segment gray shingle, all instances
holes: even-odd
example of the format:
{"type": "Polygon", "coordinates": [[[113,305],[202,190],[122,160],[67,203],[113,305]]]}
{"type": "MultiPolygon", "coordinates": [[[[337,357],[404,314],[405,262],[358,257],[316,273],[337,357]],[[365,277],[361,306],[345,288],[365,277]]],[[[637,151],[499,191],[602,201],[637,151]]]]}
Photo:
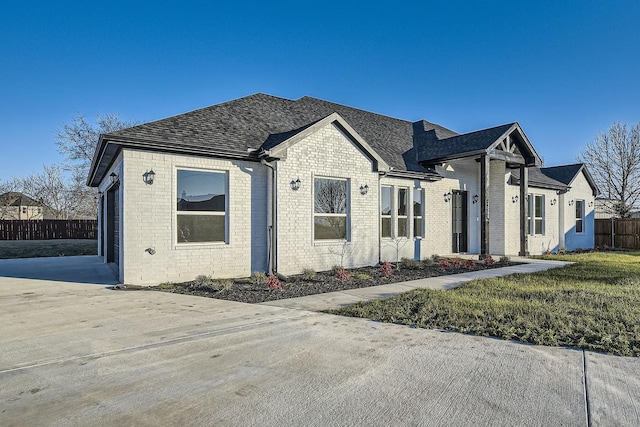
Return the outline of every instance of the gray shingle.
{"type": "Polygon", "coordinates": [[[549,177],[561,182],[567,185],[570,185],[574,178],[580,171],[584,165],[580,163],[575,164],[550,167],[541,168],[542,173],[549,177]]]}

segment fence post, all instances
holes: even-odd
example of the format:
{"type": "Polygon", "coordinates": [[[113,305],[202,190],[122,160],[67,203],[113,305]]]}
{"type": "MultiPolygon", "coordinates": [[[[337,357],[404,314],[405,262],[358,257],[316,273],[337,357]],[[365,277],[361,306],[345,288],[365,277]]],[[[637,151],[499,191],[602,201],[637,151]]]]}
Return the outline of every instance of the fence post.
{"type": "Polygon", "coordinates": [[[613,217],[611,217],[611,248],[615,248],[615,218],[613,217]]]}

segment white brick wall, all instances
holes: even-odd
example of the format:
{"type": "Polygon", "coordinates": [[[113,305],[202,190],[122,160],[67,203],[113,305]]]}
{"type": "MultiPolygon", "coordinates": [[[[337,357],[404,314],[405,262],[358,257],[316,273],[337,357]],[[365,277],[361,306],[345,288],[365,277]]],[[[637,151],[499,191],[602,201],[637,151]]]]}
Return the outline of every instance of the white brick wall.
{"type": "Polygon", "coordinates": [[[544,234],[528,235],[528,248],[531,255],[539,255],[543,253],[547,250],[553,250],[557,248],[559,244],[559,209],[561,204],[560,197],[556,194],[556,190],[542,189],[530,186],[529,189],[529,194],[536,195],[544,195],[544,234]],[[551,205],[552,200],[556,200],[556,205],[551,205]]]}
{"type": "Polygon", "coordinates": [[[564,213],[564,220],[565,246],[567,250],[584,249],[588,249],[593,248],[595,244],[594,225],[594,197],[590,186],[583,173],[580,173],[574,180],[571,185],[571,189],[564,195],[564,201],[563,205],[564,213]],[[575,200],[585,200],[585,208],[584,233],[575,233],[575,200]],[[574,200],[574,205],[569,206],[569,200],[574,200]]]}
{"type": "Polygon", "coordinates": [[[311,268],[317,271],[327,270],[340,262],[340,256],[333,254],[342,251],[343,242],[313,241],[313,189],[314,177],[344,178],[348,179],[350,221],[348,225],[351,240],[346,244],[352,251],[352,256],[344,260],[344,267],[371,265],[377,263],[379,250],[378,243],[378,209],[379,201],[377,172],[372,171],[372,163],[348,137],[334,125],[330,124],[321,129],[288,148],[286,159],[277,162],[278,271],[284,274],[297,274],[304,268],[311,268]],[[301,182],[300,190],[294,191],[290,188],[290,182],[299,178],[301,182]],[[359,187],[365,184],[369,185],[369,192],[365,195],[360,194],[359,187]]]}
{"type": "MultiPolygon", "coordinates": [[[[252,271],[266,271],[267,250],[266,197],[267,168],[259,163],[157,153],[143,151],[123,150],[120,161],[116,162],[115,171],[120,174],[122,192],[121,237],[120,278],[122,282],[132,284],[155,284],[166,281],[189,281],[200,274],[211,274],[217,277],[240,277],[250,275],[252,271]],[[228,243],[209,243],[177,244],[176,239],[176,181],[178,168],[191,168],[205,170],[222,171],[228,173],[227,210],[228,243]],[[151,168],[156,174],[153,185],[146,185],[143,180],[143,174],[151,168]],[[148,248],[155,248],[154,256],[144,251],[148,248]]],[[[100,189],[106,189],[109,174],[100,189]]]]}

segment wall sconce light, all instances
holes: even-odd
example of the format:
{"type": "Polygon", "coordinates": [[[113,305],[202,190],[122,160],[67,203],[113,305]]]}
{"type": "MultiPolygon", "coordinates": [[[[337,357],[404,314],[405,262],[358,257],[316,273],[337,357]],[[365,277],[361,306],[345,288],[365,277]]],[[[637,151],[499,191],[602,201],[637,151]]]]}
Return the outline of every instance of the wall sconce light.
{"type": "Polygon", "coordinates": [[[110,176],[110,180],[112,184],[115,184],[118,180],[118,175],[114,172],[113,172],[108,176],[110,176]]]}
{"type": "Polygon", "coordinates": [[[143,176],[143,181],[148,185],[152,185],[154,182],[155,177],[155,173],[152,168],[151,170],[144,173],[143,176]]]}
{"type": "Polygon", "coordinates": [[[512,199],[512,203],[517,203],[519,200],[519,196],[517,195],[515,196],[513,196],[512,199]]]}
{"type": "Polygon", "coordinates": [[[475,194],[472,199],[472,203],[475,204],[478,202],[479,198],[480,197],[476,194],[475,194]]]}
{"type": "Polygon", "coordinates": [[[300,188],[301,182],[299,178],[295,179],[297,180],[292,180],[290,183],[291,188],[293,191],[297,191],[300,188]]]}
{"type": "Polygon", "coordinates": [[[574,205],[574,201],[573,199],[568,202],[569,206],[573,206],[574,205]]]}
{"type": "Polygon", "coordinates": [[[361,185],[359,189],[360,189],[361,196],[362,195],[366,195],[368,192],[369,188],[367,184],[363,185],[361,185]]]}
{"type": "Polygon", "coordinates": [[[149,253],[150,255],[154,255],[156,252],[154,247],[150,247],[145,249],[145,252],[149,253]]]}
{"type": "Polygon", "coordinates": [[[452,197],[452,193],[450,192],[446,193],[445,193],[443,197],[444,197],[444,201],[445,203],[450,201],[452,197]]]}
{"type": "Polygon", "coordinates": [[[551,200],[550,203],[552,206],[556,204],[557,202],[557,198],[556,200],[555,198],[551,200]]]}

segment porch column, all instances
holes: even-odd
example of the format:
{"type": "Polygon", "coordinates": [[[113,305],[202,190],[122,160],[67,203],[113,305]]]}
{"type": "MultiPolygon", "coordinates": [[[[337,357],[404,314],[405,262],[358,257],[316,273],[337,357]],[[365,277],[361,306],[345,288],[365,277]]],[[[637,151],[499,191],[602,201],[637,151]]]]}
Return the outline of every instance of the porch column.
{"type": "Polygon", "coordinates": [[[483,259],[490,254],[489,225],[489,210],[490,174],[490,159],[488,155],[481,156],[480,165],[481,198],[480,213],[481,219],[480,223],[481,227],[480,255],[480,259],[483,259]]]}
{"type": "Polygon", "coordinates": [[[528,237],[529,231],[527,225],[528,203],[528,169],[526,165],[519,165],[520,175],[520,187],[519,185],[520,192],[519,196],[520,204],[520,249],[519,256],[529,256],[528,245],[528,237]]]}

